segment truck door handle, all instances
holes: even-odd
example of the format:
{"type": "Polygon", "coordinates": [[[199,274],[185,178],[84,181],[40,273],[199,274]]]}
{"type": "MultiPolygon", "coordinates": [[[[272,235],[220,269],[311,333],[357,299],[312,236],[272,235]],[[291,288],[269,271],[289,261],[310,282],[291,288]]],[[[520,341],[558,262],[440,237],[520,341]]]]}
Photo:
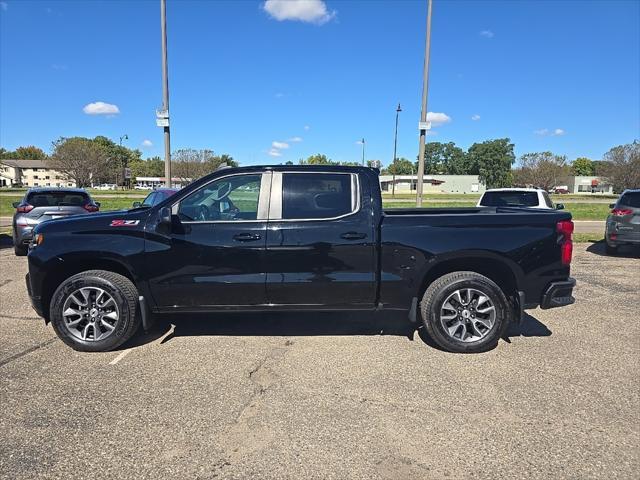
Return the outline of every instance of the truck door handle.
{"type": "Polygon", "coordinates": [[[233,236],[233,239],[237,241],[245,242],[252,241],[256,241],[261,239],[261,237],[259,234],[244,232],[246,233],[240,233],[233,236]]]}
{"type": "Polygon", "coordinates": [[[357,240],[364,239],[368,236],[364,233],[352,232],[347,232],[340,235],[341,238],[347,240],[357,240]]]}

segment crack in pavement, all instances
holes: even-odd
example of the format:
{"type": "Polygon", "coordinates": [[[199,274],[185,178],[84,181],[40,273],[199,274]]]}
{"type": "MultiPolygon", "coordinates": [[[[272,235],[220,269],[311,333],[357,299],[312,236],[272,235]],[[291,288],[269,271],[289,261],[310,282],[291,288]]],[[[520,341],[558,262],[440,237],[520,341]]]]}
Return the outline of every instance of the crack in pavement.
{"type": "Polygon", "coordinates": [[[0,367],[1,367],[35,351],[48,345],[54,342],[59,339],[57,337],[53,337],[49,339],[36,345],[26,349],[3,360],[0,360],[0,367]]]}
{"type": "Polygon", "coordinates": [[[270,388],[279,382],[280,378],[274,368],[281,362],[290,346],[295,343],[288,339],[284,345],[273,347],[267,355],[255,366],[249,370],[248,377],[254,386],[254,391],[240,411],[230,428],[223,434],[220,441],[224,452],[224,459],[214,465],[214,470],[220,470],[235,463],[241,458],[247,454],[263,449],[273,437],[272,433],[268,428],[253,421],[258,415],[257,408],[270,388]]]}

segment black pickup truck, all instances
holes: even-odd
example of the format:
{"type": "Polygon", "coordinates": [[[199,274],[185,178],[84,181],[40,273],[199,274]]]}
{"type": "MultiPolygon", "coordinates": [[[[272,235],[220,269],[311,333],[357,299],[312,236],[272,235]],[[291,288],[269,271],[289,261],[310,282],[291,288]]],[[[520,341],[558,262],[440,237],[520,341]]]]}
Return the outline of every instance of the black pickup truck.
{"type": "Polygon", "coordinates": [[[446,350],[457,352],[483,351],[496,344],[511,321],[520,321],[524,309],[557,307],[573,303],[574,280],[570,276],[573,225],[569,212],[515,208],[456,208],[383,210],[377,170],[361,167],[293,166],[227,168],[203,177],[156,206],[47,221],[36,228],[28,256],[29,270],[26,281],[33,306],[67,345],[82,351],[106,351],[120,346],[142,326],[148,330],[155,315],[171,312],[311,310],[404,310],[412,321],[421,321],[434,341],[446,350]]]}

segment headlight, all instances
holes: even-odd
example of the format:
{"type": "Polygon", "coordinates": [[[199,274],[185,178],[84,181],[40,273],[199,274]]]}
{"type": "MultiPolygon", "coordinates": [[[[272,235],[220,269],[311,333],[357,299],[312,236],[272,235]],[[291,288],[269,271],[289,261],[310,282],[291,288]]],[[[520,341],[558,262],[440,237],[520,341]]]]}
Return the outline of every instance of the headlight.
{"type": "Polygon", "coordinates": [[[42,233],[35,233],[32,239],[31,246],[34,247],[40,245],[44,242],[44,237],[42,233]]]}

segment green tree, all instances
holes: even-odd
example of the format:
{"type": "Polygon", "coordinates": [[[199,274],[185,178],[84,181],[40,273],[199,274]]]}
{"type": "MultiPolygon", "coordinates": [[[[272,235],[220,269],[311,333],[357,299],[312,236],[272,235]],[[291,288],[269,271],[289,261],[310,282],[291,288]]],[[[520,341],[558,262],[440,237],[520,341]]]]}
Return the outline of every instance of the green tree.
{"type": "Polygon", "coordinates": [[[520,157],[520,168],[514,171],[514,181],[517,185],[538,187],[547,191],[558,185],[569,173],[569,168],[566,160],[566,156],[556,155],[551,152],[526,153],[520,157]]]}
{"type": "Polygon", "coordinates": [[[574,160],[571,167],[572,174],[578,176],[591,176],[595,174],[595,166],[593,161],[585,157],[579,157],[574,160]]]}
{"type": "Polygon", "coordinates": [[[325,155],[323,154],[317,154],[309,156],[306,160],[301,159],[299,162],[300,165],[337,165],[339,162],[334,162],[325,155]]]}
{"type": "Polygon", "coordinates": [[[391,163],[383,172],[384,174],[389,175],[409,175],[413,174],[417,171],[417,167],[409,160],[403,157],[396,159],[396,162],[391,163]]]}
{"type": "Polygon", "coordinates": [[[467,174],[470,166],[467,164],[465,152],[461,148],[456,146],[453,142],[444,143],[438,142],[430,142],[425,145],[425,174],[467,174]]]}
{"type": "Polygon", "coordinates": [[[86,138],[80,137],[64,138],[62,137],[53,143],[53,155],[46,161],[51,168],[63,173],[66,177],[75,181],[78,187],[86,187],[94,183],[99,183],[99,179],[103,179],[108,177],[111,162],[106,151],[95,142],[86,138]]]}
{"type": "Polygon", "coordinates": [[[35,146],[28,146],[26,147],[18,147],[15,152],[16,157],[14,158],[19,159],[43,160],[47,158],[47,154],[41,149],[35,146]]]}
{"type": "Polygon", "coordinates": [[[512,183],[512,176],[511,167],[515,160],[515,156],[513,151],[514,147],[509,138],[502,139],[488,140],[481,143],[475,143],[468,149],[468,163],[473,169],[477,169],[480,181],[485,184],[487,188],[509,187],[512,183]]]}
{"type": "Polygon", "coordinates": [[[640,188],[640,142],[637,140],[632,143],[624,145],[617,146],[609,150],[604,156],[605,163],[603,165],[600,173],[608,182],[612,184],[615,192],[621,192],[625,189],[630,188],[640,188]]]}
{"type": "Polygon", "coordinates": [[[28,146],[24,147],[19,147],[14,151],[9,151],[3,148],[0,148],[0,159],[18,159],[23,160],[27,159],[36,160],[43,160],[47,158],[47,154],[41,149],[35,146],[28,146]]]}
{"type": "Polygon", "coordinates": [[[157,156],[145,160],[141,159],[136,159],[129,163],[129,168],[131,168],[132,176],[133,178],[142,177],[160,177],[164,176],[164,160],[157,156]]]}
{"type": "Polygon", "coordinates": [[[216,155],[213,150],[205,149],[199,150],[187,148],[177,150],[172,153],[172,175],[181,179],[183,184],[188,183],[212,172],[224,164],[231,167],[237,167],[238,163],[229,154],[216,155]]]}

